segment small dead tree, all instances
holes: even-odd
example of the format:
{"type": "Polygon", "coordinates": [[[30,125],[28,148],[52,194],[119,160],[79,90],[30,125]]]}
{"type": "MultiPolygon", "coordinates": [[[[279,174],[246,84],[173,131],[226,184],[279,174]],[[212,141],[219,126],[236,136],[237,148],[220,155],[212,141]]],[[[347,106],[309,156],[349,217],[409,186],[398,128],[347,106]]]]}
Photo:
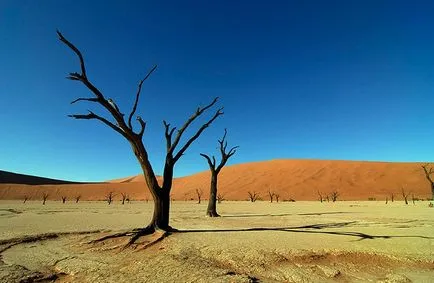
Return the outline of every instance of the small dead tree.
{"type": "Polygon", "coordinates": [[[62,203],[66,203],[67,197],[65,196],[61,196],[62,203]]]}
{"type": "Polygon", "coordinates": [[[394,202],[394,193],[391,193],[391,202],[394,202]]]}
{"type": "Polygon", "coordinates": [[[24,203],[28,202],[26,201],[29,200],[29,196],[25,195],[24,195],[23,199],[23,203],[24,203]]]}
{"type": "Polygon", "coordinates": [[[45,205],[46,201],[48,198],[49,194],[45,192],[42,194],[43,202],[42,204],[45,205]]]}
{"type": "Polygon", "coordinates": [[[275,197],[277,204],[279,201],[280,195],[278,193],[274,193],[274,197],[275,197]]]}
{"type": "Polygon", "coordinates": [[[272,203],[275,195],[273,191],[272,193],[269,189],[268,191],[268,195],[270,199],[270,203],[272,203]]]}
{"type": "Polygon", "coordinates": [[[431,199],[434,200],[434,180],[433,176],[434,174],[434,169],[433,167],[429,167],[428,168],[429,164],[423,164],[422,167],[424,171],[426,178],[428,181],[430,185],[431,189],[431,195],[432,193],[431,199]]]}
{"type": "Polygon", "coordinates": [[[338,191],[335,191],[331,192],[331,198],[332,202],[336,202],[339,196],[339,192],[338,191]]]}
{"type": "Polygon", "coordinates": [[[129,198],[128,194],[126,193],[121,193],[122,199],[122,205],[124,205],[126,200],[129,198]]]}
{"type": "Polygon", "coordinates": [[[384,203],[388,204],[388,197],[386,197],[386,202],[384,203]]]}
{"type": "Polygon", "coordinates": [[[78,203],[80,201],[81,197],[81,195],[77,195],[75,198],[75,202],[78,203]]]}
{"type": "Polygon", "coordinates": [[[227,150],[228,145],[226,140],[227,130],[228,129],[224,129],[224,134],[222,139],[218,140],[221,157],[221,161],[217,166],[215,156],[210,157],[209,155],[203,153],[199,154],[206,159],[208,163],[211,172],[210,191],[207,210],[206,215],[212,217],[218,217],[219,215],[216,209],[217,192],[218,186],[218,176],[223,167],[225,166],[230,157],[234,155],[238,146],[232,147],[231,149],[227,150]]]}
{"type": "Polygon", "coordinates": [[[201,198],[203,193],[203,190],[201,189],[196,189],[196,191],[195,189],[198,200],[198,204],[202,203],[201,202],[201,198]]]}
{"type": "Polygon", "coordinates": [[[329,195],[326,195],[326,199],[328,203],[330,200],[330,199],[329,195]]]}
{"type": "Polygon", "coordinates": [[[316,192],[318,193],[319,199],[321,203],[323,202],[324,198],[321,192],[320,191],[316,192]]]}
{"type": "Polygon", "coordinates": [[[105,199],[109,205],[112,203],[115,195],[114,196],[114,192],[111,191],[107,193],[105,197],[105,199]]]}
{"type": "Polygon", "coordinates": [[[248,191],[249,199],[252,202],[254,202],[259,199],[259,194],[257,192],[253,191],[254,192],[248,191]]]}
{"type": "Polygon", "coordinates": [[[415,206],[415,201],[416,199],[413,193],[412,196],[412,202],[415,206]]]}
{"type": "MultiPolygon", "coordinates": [[[[184,134],[191,124],[199,117],[217,103],[218,98],[216,98],[209,104],[204,107],[198,107],[193,114],[174,135],[176,128],[164,121],[166,145],[166,153],[163,172],[163,180],[160,186],[148,156],[148,152],[143,142],[143,135],[145,131],[146,123],[140,116],[135,116],[139,125],[139,129],[134,129],[132,119],[136,112],[143,84],[155,70],[157,66],[154,66],[139,83],[131,111],[128,115],[124,115],[112,99],[106,97],[88,78],[84,59],[81,51],[58,31],[57,32],[59,39],[64,44],[77,55],[80,63],[80,72],[73,72],[69,74],[68,79],[82,83],[93,95],[92,97],[82,97],[75,99],[72,103],[82,102],[83,101],[93,103],[101,107],[109,113],[112,118],[113,122],[91,111],[86,114],[76,114],[68,116],[75,119],[88,120],[96,120],[104,124],[125,138],[129,143],[136,158],[140,165],[144,175],[146,184],[154,200],[154,211],[152,219],[148,226],[123,233],[112,235],[112,237],[132,236],[127,246],[131,245],[140,237],[147,234],[151,234],[158,230],[162,232],[160,238],[166,236],[167,232],[174,231],[169,225],[170,201],[170,195],[172,187],[174,168],[175,164],[192,144],[219,116],[223,115],[223,108],[219,108],[212,117],[207,120],[190,138],[185,139],[184,145],[180,142],[185,138],[184,134]]],[[[107,239],[107,237],[103,237],[101,240],[107,239]]]]}
{"type": "Polygon", "coordinates": [[[403,187],[402,188],[402,194],[405,204],[408,205],[408,199],[409,193],[406,193],[403,187]]]}
{"type": "Polygon", "coordinates": [[[225,200],[224,197],[224,195],[219,193],[218,195],[217,193],[217,201],[219,204],[223,201],[225,200]]]}

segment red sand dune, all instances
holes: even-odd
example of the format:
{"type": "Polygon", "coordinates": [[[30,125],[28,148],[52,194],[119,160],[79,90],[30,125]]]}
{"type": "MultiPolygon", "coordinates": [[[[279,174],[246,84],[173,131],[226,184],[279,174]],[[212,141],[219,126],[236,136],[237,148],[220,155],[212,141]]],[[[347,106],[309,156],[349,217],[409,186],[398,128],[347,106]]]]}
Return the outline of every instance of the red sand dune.
{"type": "MultiPolygon", "coordinates": [[[[336,189],[340,194],[339,200],[365,200],[372,198],[383,200],[393,192],[396,199],[402,199],[401,192],[402,187],[408,192],[418,198],[423,199],[431,197],[429,184],[425,177],[420,163],[373,162],[351,161],[301,160],[273,160],[261,162],[255,162],[225,167],[219,175],[219,191],[228,200],[247,200],[247,191],[254,191],[259,192],[262,198],[266,201],[268,189],[280,194],[280,199],[311,200],[318,199],[317,191],[327,194],[336,189]]],[[[148,199],[150,195],[145,185],[143,176],[134,176],[102,183],[83,184],[83,183],[35,185],[24,185],[26,178],[19,184],[6,183],[0,173],[0,199],[21,199],[26,195],[34,199],[40,199],[43,192],[49,193],[49,199],[60,200],[60,196],[66,196],[71,199],[78,195],[82,195],[82,200],[102,200],[108,192],[114,191],[118,200],[122,191],[126,192],[133,199],[148,199]]],[[[195,189],[203,189],[205,199],[208,195],[210,173],[206,171],[189,176],[175,179],[172,191],[172,198],[176,200],[187,200],[196,198],[195,189]]]]}

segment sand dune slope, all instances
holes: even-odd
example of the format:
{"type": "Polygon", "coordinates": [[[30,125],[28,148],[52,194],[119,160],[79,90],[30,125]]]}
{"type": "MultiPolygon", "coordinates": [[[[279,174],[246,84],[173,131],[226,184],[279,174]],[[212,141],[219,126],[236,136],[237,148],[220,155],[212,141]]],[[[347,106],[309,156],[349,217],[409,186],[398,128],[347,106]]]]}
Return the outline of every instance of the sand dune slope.
{"type": "MultiPolygon", "coordinates": [[[[245,200],[248,196],[247,191],[257,191],[264,200],[268,199],[267,194],[268,190],[278,193],[281,200],[289,199],[302,200],[314,200],[318,198],[318,191],[326,195],[336,189],[340,194],[339,200],[366,200],[371,197],[381,201],[394,192],[395,199],[401,199],[401,188],[418,198],[429,198],[431,194],[429,185],[423,174],[420,163],[371,162],[353,161],[299,160],[273,160],[261,162],[255,162],[224,167],[219,177],[219,191],[229,200],[245,200]]],[[[60,199],[61,194],[72,198],[81,194],[82,199],[93,200],[102,200],[109,191],[114,191],[119,199],[121,192],[126,192],[134,199],[145,199],[150,198],[142,175],[129,177],[104,183],[86,184],[32,185],[14,184],[0,184],[0,199],[18,199],[28,195],[35,199],[40,199],[40,195],[44,192],[50,193],[49,199],[60,199]]],[[[208,195],[210,173],[206,171],[189,176],[175,179],[172,192],[172,198],[178,200],[187,200],[196,198],[195,189],[203,189],[205,199],[208,195]]]]}

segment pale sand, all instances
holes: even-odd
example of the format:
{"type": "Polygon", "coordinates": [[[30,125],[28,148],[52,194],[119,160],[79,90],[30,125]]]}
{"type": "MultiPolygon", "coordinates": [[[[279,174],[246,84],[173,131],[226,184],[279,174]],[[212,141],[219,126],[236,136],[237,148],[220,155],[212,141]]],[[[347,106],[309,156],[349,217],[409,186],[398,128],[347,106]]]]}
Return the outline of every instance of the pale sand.
{"type": "MultiPolygon", "coordinates": [[[[34,276],[38,274],[57,274],[59,282],[389,282],[434,282],[434,208],[429,208],[426,201],[405,206],[402,201],[386,204],[382,202],[346,202],[328,203],[310,202],[282,203],[254,202],[224,202],[217,207],[223,218],[204,218],[206,203],[180,202],[172,203],[171,226],[188,232],[173,234],[146,250],[137,251],[130,248],[122,252],[100,250],[111,245],[109,241],[102,245],[94,246],[83,243],[102,234],[66,235],[55,239],[15,245],[2,253],[3,264],[0,263],[0,282],[17,282],[25,276],[34,276]],[[254,231],[242,231],[251,228],[259,228],[254,231]]],[[[150,220],[153,203],[135,202],[121,206],[118,201],[110,206],[102,202],[62,203],[50,201],[44,206],[37,202],[22,203],[11,201],[0,201],[0,239],[7,239],[49,232],[66,232],[89,231],[101,229],[116,231],[144,226],[150,220]]]]}

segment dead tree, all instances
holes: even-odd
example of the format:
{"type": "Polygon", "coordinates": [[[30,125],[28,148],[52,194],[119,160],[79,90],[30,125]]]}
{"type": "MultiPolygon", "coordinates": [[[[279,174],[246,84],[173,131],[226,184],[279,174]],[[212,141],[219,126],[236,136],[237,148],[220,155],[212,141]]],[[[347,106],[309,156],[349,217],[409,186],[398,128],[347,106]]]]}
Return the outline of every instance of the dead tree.
{"type": "Polygon", "coordinates": [[[224,197],[224,195],[219,193],[218,195],[217,193],[217,201],[219,204],[223,201],[225,200],[224,197]]]}
{"type": "Polygon", "coordinates": [[[415,206],[415,200],[416,200],[414,196],[414,194],[412,194],[412,202],[415,206]]]}
{"type": "Polygon", "coordinates": [[[432,194],[431,199],[434,200],[434,180],[432,175],[434,174],[434,169],[433,167],[429,167],[428,168],[429,164],[424,164],[426,165],[422,165],[422,167],[424,171],[426,178],[429,182],[430,183],[431,191],[432,194]]]}
{"type": "Polygon", "coordinates": [[[323,196],[320,191],[316,192],[318,193],[320,202],[322,203],[324,199],[323,196]]]}
{"type": "Polygon", "coordinates": [[[75,202],[78,203],[81,198],[81,195],[77,195],[75,198],[75,202]]]}
{"type": "Polygon", "coordinates": [[[238,146],[233,147],[227,151],[227,143],[226,139],[227,131],[225,128],[223,138],[218,141],[221,155],[221,159],[220,163],[216,166],[216,160],[215,156],[210,157],[210,156],[203,153],[199,154],[207,160],[211,173],[210,191],[207,210],[206,215],[212,217],[218,217],[219,215],[216,210],[216,205],[218,182],[218,175],[227,162],[229,158],[235,154],[238,146]]]}
{"type": "Polygon", "coordinates": [[[62,203],[66,203],[67,197],[65,196],[61,196],[62,203]]]}
{"type": "Polygon", "coordinates": [[[278,193],[274,193],[274,197],[275,197],[277,204],[279,201],[280,195],[278,193]]]}
{"type": "Polygon", "coordinates": [[[339,196],[339,192],[338,191],[335,191],[331,192],[331,198],[332,202],[336,202],[339,196]]]}
{"type": "Polygon", "coordinates": [[[23,199],[23,203],[27,203],[26,202],[29,198],[26,194],[23,199]]]}
{"type": "Polygon", "coordinates": [[[106,202],[107,200],[108,205],[109,205],[113,202],[114,196],[115,196],[113,192],[108,192],[105,197],[106,202]]]}
{"type": "Polygon", "coordinates": [[[259,199],[259,194],[256,192],[255,191],[251,192],[249,190],[248,194],[249,196],[249,200],[252,202],[254,202],[259,199]]]}
{"type": "Polygon", "coordinates": [[[388,204],[388,197],[386,197],[386,202],[384,203],[388,204]]]}
{"type": "Polygon", "coordinates": [[[406,205],[408,205],[408,199],[409,193],[406,193],[403,187],[402,190],[402,195],[406,205]]]}
{"type": "Polygon", "coordinates": [[[184,133],[195,120],[217,103],[218,98],[216,98],[209,104],[204,107],[199,107],[174,135],[176,128],[164,121],[166,145],[166,153],[163,172],[163,181],[161,186],[159,184],[148,156],[148,152],[142,141],[143,135],[145,131],[146,123],[140,116],[135,116],[139,126],[138,130],[133,127],[132,120],[136,112],[140,96],[142,85],[155,70],[157,66],[154,66],[139,83],[132,108],[128,116],[124,116],[112,99],[106,98],[103,94],[88,78],[84,59],[80,51],[57,30],[58,38],[62,42],[77,55],[80,63],[80,72],[74,72],[69,74],[68,79],[82,83],[93,95],[92,97],[82,97],[75,99],[72,103],[85,101],[98,105],[108,112],[114,122],[111,121],[91,111],[86,114],[77,114],[68,116],[76,119],[95,120],[101,122],[122,136],[130,143],[132,150],[140,165],[144,175],[147,186],[154,200],[154,211],[152,219],[148,226],[129,232],[113,235],[113,237],[132,236],[127,246],[135,242],[140,236],[153,233],[157,230],[163,230],[163,238],[170,231],[174,231],[169,225],[170,199],[170,193],[172,188],[174,167],[176,162],[181,158],[190,146],[202,133],[207,128],[220,116],[223,115],[223,108],[219,108],[212,117],[199,128],[191,137],[187,138],[184,144],[180,143],[184,137],[184,133]]]}
{"type": "Polygon", "coordinates": [[[129,197],[128,194],[124,193],[121,193],[122,197],[122,205],[124,205],[126,200],[130,198],[129,197]]]}
{"type": "Polygon", "coordinates": [[[270,203],[272,203],[275,195],[273,191],[272,193],[269,189],[268,194],[268,195],[270,199],[270,203]]]}
{"type": "Polygon", "coordinates": [[[203,193],[203,190],[201,189],[196,189],[196,193],[198,200],[198,204],[202,203],[201,202],[201,198],[203,193]]]}
{"type": "Polygon", "coordinates": [[[43,199],[43,203],[41,204],[45,205],[46,201],[48,198],[49,194],[45,192],[42,194],[43,199]]]}
{"type": "Polygon", "coordinates": [[[394,193],[391,193],[391,202],[394,202],[394,193]]]}

